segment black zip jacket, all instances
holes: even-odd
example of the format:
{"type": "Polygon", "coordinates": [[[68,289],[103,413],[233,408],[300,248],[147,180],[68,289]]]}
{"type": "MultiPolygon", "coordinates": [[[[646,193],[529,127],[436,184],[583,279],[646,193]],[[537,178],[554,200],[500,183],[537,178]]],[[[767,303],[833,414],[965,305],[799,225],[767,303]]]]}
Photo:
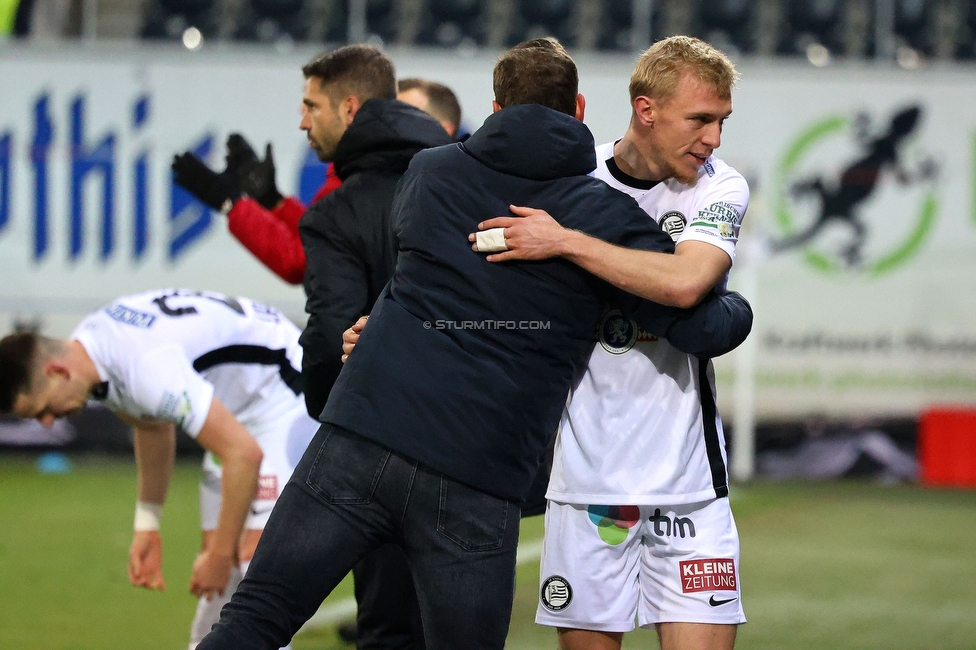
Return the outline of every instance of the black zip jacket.
{"type": "Polygon", "coordinates": [[[306,403],[310,416],[317,419],[321,413],[333,384],[341,369],[341,334],[362,315],[367,313],[392,275],[396,256],[389,220],[395,187],[415,154],[423,149],[452,142],[443,127],[426,113],[402,102],[371,99],[362,104],[337,146],[333,168],[344,184],[308,209],[300,221],[299,229],[307,261],[304,283],[309,319],[301,338],[304,353],[302,370],[306,403]]]}
{"type": "Polygon", "coordinates": [[[415,156],[398,189],[393,208],[393,226],[400,252],[393,278],[375,305],[367,327],[337,381],[321,418],[404,454],[443,474],[498,497],[520,502],[525,495],[549,437],[555,429],[571,385],[585,367],[597,323],[608,300],[617,300],[649,333],[665,337],[685,352],[721,353],[743,341],[752,321],[747,303],[735,295],[710,298],[688,313],[621,296],[615,289],[562,258],[537,262],[490,263],[472,250],[466,236],[483,220],[508,213],[509,204],[534,206],[552,213],[562,224],[619,245],[673,253],[673,241],[629,197],[586,175],[595,167],[594,141],[588,129],[576,119],[538,105],[519,105],[494,113],[467,142],[425,151],[415,156]],[[703,327],[719,334],[702,334],[703,327]]]}

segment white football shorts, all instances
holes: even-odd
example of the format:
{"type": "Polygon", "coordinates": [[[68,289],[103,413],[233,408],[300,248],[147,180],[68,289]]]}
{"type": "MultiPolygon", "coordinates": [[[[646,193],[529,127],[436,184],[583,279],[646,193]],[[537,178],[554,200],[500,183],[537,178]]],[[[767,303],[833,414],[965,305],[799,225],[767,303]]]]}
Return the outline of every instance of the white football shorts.
{"type": "Polygon", "coordinates": [[[546,626],[612,632],[630,632],[636,623],[643,628],[670,621],[713,624],[738,624],[746,622],[740,599],[738,535],[727,497],[706,502],[676,506],[590,506],[549,501],[545,516],[545,534],[540,573],[541,590],[536,622],[546,626]]]}
{"type": "MultiPolygon", "coordinates": [[[[248,426],[248,430],[262,449],[263,457],[259,472],[259,480],[256,497],[252,503],[244,528],[263,530],[277,499],[320,424],[307,415],[303,397],[299,395],[294,401],[294,406],[285,413],[259,425],[248,426]]],[[[211,453],[206,452],[203,461],[203,476],[200,483],[200,507],[201,529],[205,531],[214,530],[217,524],[221,503],[221,468],[211,453]]]]}

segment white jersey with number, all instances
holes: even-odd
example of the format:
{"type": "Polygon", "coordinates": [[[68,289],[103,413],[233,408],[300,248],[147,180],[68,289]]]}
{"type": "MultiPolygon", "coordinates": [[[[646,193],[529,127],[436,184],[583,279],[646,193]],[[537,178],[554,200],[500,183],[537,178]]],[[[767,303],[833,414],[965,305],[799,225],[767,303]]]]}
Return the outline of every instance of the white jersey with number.
{"type": "Polygon", "coordinates": [[[194,437],[200,432],[215,396],[254,436],[285,414],[294,411],[302,392],[300,371],[302,355],[298,329],[277,310],[243,298],[231,298],[218,293],[165,289],[123,297],[85,318],[70,337],[80,342],[92,360],[103,383],[97,396],[111,409],[139,418],[146,417],[172,422],[194,437]]]}
{"type": "MultiPolygon", "coordinates": [[[[635,323],[610,310],[601,323],[599,335],[584,376],[571,393],[562,418],[547,498],[564,503],[598,505],[687,504],[728,495],[727,462],[722,424],[715,405],[714,373],[710,362],[685,354],[639,329],[635,323]]],[[[711,156],[700,170],[696,184],[690,186],[671,179],[658,183],[642,181],[622,173],[613,162],[613,142],[597,147],[597,166],[594,175],[618,190],[628,194],[679,243],[691,240],[712,243],[733,258],[741,221],[748,205],[749,189],[744,177],[720,160],[711,156]]]]}

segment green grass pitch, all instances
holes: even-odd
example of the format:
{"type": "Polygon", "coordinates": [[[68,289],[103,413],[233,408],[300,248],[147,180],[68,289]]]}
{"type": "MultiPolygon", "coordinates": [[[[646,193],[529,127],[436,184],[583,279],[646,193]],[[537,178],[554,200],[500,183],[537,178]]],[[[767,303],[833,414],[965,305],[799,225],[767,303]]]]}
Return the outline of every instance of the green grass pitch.
{"type": "MultiPolygon", "coordinates": [[[[756,484],[733,487],[733,506],[742,542],[741,580],[748,623],[739,630],[738,649],[962,649],[976,646],[976,492],[928,490],[913,486],[888,487],[856,482],[756,484]]],[[[186,592],[191,564],[199,544],[196,483],[200,471],[194,464],[178,463],[163,521],[166,591],[162,593],[134,589],[127,583],[126,564],[134,500],[135,472],[132,461],[74,458],[75,470],[65,475],[38,475],[30,456],[0,457],[0,649],[17,650],[184,649],[195,600],[186,592]]],[[[554,631],[533,624],[538,578],[537,561],[519,567],[517,593],[508,649],[555,648],[554,631]]],[[[331,626],[303,631],[294,641],[295,650],[329,650],[343,648],[331,626]]],[[[657,648],[655,634],[641,630],[625,637],[625,648],[657,648]]],[[[542,534],[541,517],[523,522],[522,542],[537,540],[542,534]]],[[[348,579],[326,603],[333,604],[352,596],[348,579]]]]}

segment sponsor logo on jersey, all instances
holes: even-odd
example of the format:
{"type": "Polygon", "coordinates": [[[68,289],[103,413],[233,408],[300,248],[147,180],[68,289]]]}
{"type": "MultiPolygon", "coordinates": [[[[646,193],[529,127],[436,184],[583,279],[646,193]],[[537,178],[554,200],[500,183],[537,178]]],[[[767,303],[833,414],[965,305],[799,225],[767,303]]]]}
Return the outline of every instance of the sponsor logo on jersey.
{"type": "Polygon", "coordinates": [[[566,579],[558,575],[554,575],[546,579],[541,587],[540,598],[543,606],[552,611],[557,612],[566,609],[572,601],[572,588],[566,579]]]}
{"type": "Polygon", "coordinates": [[[279,495],[277,477],[273,475],[269,476],[260,476],[259,478],[257,491],[255,499],[258,500],[276,500],[279,495]]]}
{"type": "Polygon", "coordinates": [[[713,235],[717,234],[724,239],[735,241],[737,237],[737,230],[741,220],[741,216],[735,206],[726,202],[715,202],[698,212],[697,218],[689,225],[696,233],[713,235]]]}
{"type": "Polygon", "coordinates": [[[191,402],[187,392],[183,391],[178,395],[168,392],[164,392],[158,415],[161,418],[173,422],[183,429],[187,429],[186,424],[192,420],[193,411],[191,402]]]}
{"type": "Polygon", "coordinates": [[[684,538],[688,536],[692,538],[696,537],[696,530],[693,521],[688,517],[683,517],[675,516],[673,519],[667,516],[662,514],[660,508],[655,508],[654,514],[647,519],[653,524],[655,533],[660,536],[677,537],[684,538]]]}
{"type": "Polygon", "coordinates": [[[611,354],[618,355],[623,354],[632,348],[638,339],[639,329],[636,323],[632,320],[624,317],[619,310],[613,310],[606,313],[601,321],[599,329],[599,342],[604,349],[611,354]]]}
{"type": "Polygon", "coordinates": [[[710,606],[715,607],[729,603],[737,600],[737,597],[730,598],[726,599],[716,599],[714,595],[712,595],[708,602],[710,606]]]}
{"type": "Polygon", "coordinates": [[[727,202],[722,201],[713,203],[699,211],[696,222],[691,225],[697,225],[699,221],[714,224],[721,222],[737,225],[741,223],[741,216],[735,206],[727,202]]]}
{"type": "Polygon", "coordinates": [[[713,558],[679,562],[679,571],[683,593],[690,593],[706,591],[737,591],[737,585],[734,558],[713,558]]]}
{"type": "Polygon", "coordinates": [[[636,525],[640,519],[640,512],[638,506],[620,506],[590,505],[587,510],[589,518],[597,528],[600,538],[609,545],[617,545],[625,541],[629,533],[629,529],[636,525]]]}
{"type": "Polygon", "coordinates": [[[121,323],[141,328],[150,328],[157,317],[132,309],[120,304],[115,304],[106,308],[105,312],[114,320],[121,323]]]}
{"type": "Polygon", "coordinates": [[[709,177],[713,177],[715,175],[715,171],[713,167],[710,162],[706,161],[703,165],[704,170],[709,177]]]}
{"type": "Polygon", "coordinates": [[[676,241],[684,230],[687,222],[685,215],[678,211],[669,211],[664,214],[659,222],[662,229],[676,241]]]}

